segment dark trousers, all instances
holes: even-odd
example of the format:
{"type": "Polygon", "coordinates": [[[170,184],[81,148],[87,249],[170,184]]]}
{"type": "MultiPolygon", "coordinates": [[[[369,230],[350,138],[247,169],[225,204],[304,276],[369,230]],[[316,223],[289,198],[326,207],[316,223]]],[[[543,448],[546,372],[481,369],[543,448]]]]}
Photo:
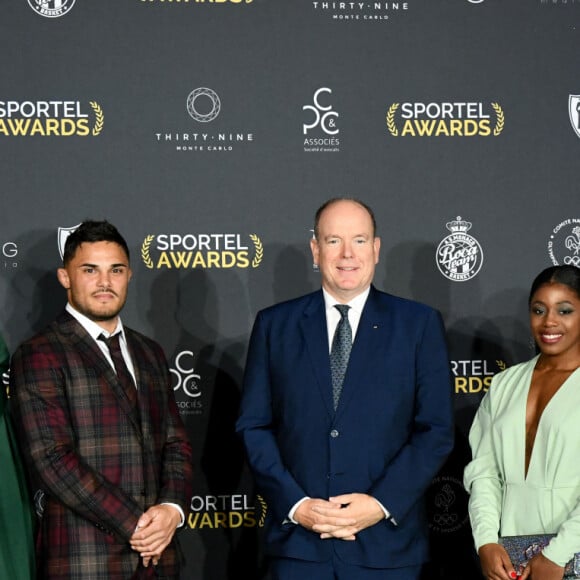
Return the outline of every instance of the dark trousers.
{"type": "Polygon", "coordinates": [[[301,560],[284,558],[276,558],[271,560],[271,574],[272,580],[419,580],[422,566],[382,569],[361,567],[347,564],[335,556],[330,560],[326,562],[313,562],[301,560]]]}

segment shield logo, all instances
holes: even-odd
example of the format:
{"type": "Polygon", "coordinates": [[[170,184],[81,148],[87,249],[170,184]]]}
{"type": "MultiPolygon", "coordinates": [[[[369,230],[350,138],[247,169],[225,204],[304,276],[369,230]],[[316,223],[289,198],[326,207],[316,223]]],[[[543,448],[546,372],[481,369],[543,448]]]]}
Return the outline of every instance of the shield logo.
{"type": "Polygon", "coordinates": [[[63,259],[65,244],[66,240],[70,234],[74,232],[81,224],[80,223],[75,226],[67,228],[58,227],[58,247],[61,259],[63,259]]]}
{"type": "Polygon", "coordinates": [[[578,137],[580,137],[580,95],[569,95],[569,116],[571,124],[574,130],[578,137]]]}

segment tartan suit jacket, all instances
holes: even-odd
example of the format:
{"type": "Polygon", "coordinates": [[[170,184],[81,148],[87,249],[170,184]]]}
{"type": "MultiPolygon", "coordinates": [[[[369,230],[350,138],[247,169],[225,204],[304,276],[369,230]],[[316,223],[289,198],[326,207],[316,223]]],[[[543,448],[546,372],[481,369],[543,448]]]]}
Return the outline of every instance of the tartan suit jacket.
{"type": "MultiPolygon", "coordinates": [[[[192,450],[175,402],[166,360],[160,345],[125,326],[125,334],[134,365],[139,392],[140,419],[135,414],[112,368],[94,341],[77,320],[65,311],[43,331],[19,346],[11,361],[11,384],[15,405],[15,416],[22,450],[28,469],[38,511],[42,511],[38,527],[37,542],[38,574],[44,580],[126,580],[139,577],[139,555],[130,548],[129,542],[140,516],[152,505],[168,502],[179,504],[187,515],[192,489],[192,450]]],[[[175,536],[157,565],[157,577],[177,579],[179,572],[178,545],[175,536]]]]}

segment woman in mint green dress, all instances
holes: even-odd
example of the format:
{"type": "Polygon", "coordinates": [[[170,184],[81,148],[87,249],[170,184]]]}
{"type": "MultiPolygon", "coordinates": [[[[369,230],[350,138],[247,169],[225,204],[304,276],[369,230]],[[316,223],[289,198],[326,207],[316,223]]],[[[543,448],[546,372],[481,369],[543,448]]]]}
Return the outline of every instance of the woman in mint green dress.
{"type": "MultiPolygon", "coordinates": [[[[24,477],[7,411],[8,400],[5,383],[2,379],[0,387],[0,542],[0,580],[32,580],[35,576],[33,534],[33,515],[24,477]]],[[[9,365],[9,355],[4,342],[0,336],[0,375],[4,379],[9,365]]]]}
{"type": "Polygon", "coordinates": [[[525,580],[559,580],[563,578],[565,564],[580,550],[580,269],[574,266],[555,266],[542,271],[534,281],[529,298],[530,326],[539,354],[529,361],[515,365],[494,376],[488,393],[484,396],[471,428],[469,437],[473,458],[465,469],[464,484],[470,494],[469,511],[475,545],[479,555],[484,576],[489,580],[514,580],[516,572],[505,550],[498,542],[499,536],[527,535],[552,533],[557,535],[546,547],[529,561],[521,576],[525,580]]]}

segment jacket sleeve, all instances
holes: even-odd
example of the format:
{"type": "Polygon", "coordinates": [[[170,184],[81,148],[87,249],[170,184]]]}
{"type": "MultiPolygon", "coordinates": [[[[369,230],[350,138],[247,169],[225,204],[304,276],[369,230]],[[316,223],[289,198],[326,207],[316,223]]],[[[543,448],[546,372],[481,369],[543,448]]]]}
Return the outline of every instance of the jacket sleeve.
{"type": "Polygon", "coordinates": [[[490,543],[497,543],[500,529],[503,480],[493,447],[492,434],[491,396],[489,391],[482,400],[470,429],[469,440],[472,452],[472,460],[466,467],[464,473],[464,486],[470,495],[468,508],[476,550],[483,545],[490,543]]]}
{"type": "MultiPolygon", "coordinates": [[[[34,480],[49,494],[81,517],[92,522],[98,528],[128,540],[133,534],[142,510],[136,501],[121,489],[110,482],[84,460],[76,451],[75,436],[65,390],[67,378],[63,369],[63,362],[47,344],[28,344],[19,347],[12,358],[10,383],[13,390],[15,422],[24,456],[34,480]]],[[[75,416],[79,417],[80,409],[75,409],[75,416]]]]}
{"type": "Polygon", "coordinates": [[[269,507],[279,522],[284,522],[290,509],[301,499],[307,495],[283,463],[274,432],[271,397],[271,371],[269,367],[267,325],[262,314],[258,314],[251,335],[244,376],[240,415],[235,428],[240,433],[246,449],[249,463],[254,474],[258,487],[267,499],[269,507]]]}
{"type": "Polygon", "coordinates": [[[379,500],[397,522],[402,522],[407,514],[424,495],[429,485],[451,451],[454,439],[454,423],[452,403],[452,386],[449,362],[443,322],[439,313],[433,309],[424,318],[415,349],[415,404],[411,421],[409,425],[409,435],[396,457],[387,465],[382,475],[368,492],[379,500]]]}

